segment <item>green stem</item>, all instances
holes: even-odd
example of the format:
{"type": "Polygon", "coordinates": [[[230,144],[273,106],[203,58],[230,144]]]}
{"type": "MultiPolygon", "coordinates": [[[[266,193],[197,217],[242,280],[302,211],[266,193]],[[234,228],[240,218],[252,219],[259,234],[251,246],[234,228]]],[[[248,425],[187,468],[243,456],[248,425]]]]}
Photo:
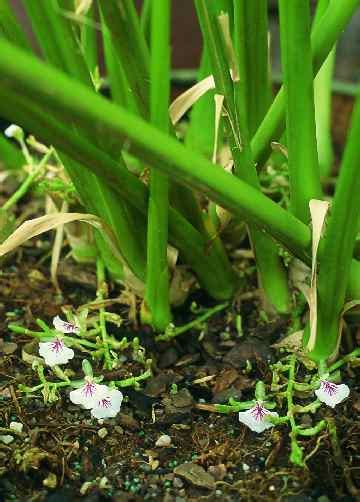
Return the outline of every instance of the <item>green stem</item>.
{"type": "MultiPolygon", "coordinates": [[[[105,365],[106,369],[112,369],[112,363],[109,346],[106,325],[105,308],[101,307],[99,311],[100,331],[102,339],[102,343],[104,350],[105,365]]],[[[107,288],[105,276],[105,271],[104,262],[100,259],[98,259],[96,264],[97,278],[97,301],[103,301],[106,295],[107,288]]]]}
{"type": "MultiPolygon", "coordinates": [[[[145,300],[150,312],[151,323],[156,330],[163,331],[171,320],[169,297],[169,278],[167,257],[168,227],[169,185],[167,176],[151,168],[150,176],[148,220],[147,235],[147,266],[145,300]]],[[[169,117],[168,113],[170,86],[170,0],[159,0],[153,3],[151,13],[151,46],[150,89],[151,121],[156,127],[165,132],[169,131],[169,117]]]]}
{"type": "MultiPolygon", "coordinates": [[[[88,90],[82,85],[71,80],[60,72],[28,55],[1,39],[0,44],[0,65],[1,83],[0,88],[2,97],[16,96],[19,100],[23,95],[37,104],[43,104],[46,109],[67,111],[69,117],[81,123],[95,123],[118,136],[126,136],[138,146],[138,154],[147,162],[191,187],[199,190],[235,214],[265,230],[307,264],[311,264],[310,246],[311,242],[310,230],[294,216],[288,213],[271,200],[243,181],[232,176],[194,152],[189,151],[176,141],[145,122],[88,90]],[[40,74],[47,81],[46,89],[39,80],[40,74]]],[[[63,148],[72,148],[72,155],[80,155],[73,146],[79,142],[83,147],[82,154],[87,153],[87,159],[92,163],[88,148],[89,144],[76,138],[71,141],[69,145],[63,141],[63,148]]],[[[5,108],[7,116],[17,116],[19,122],[29,119],[19,114],[13,107],[5,108]]],[[[219,275],[216,279],[204,270],[204,279],[213,284],[215,290],[219,275]]],[[[113,180],[115,175],[113,169],[107,169],[107,174],[102,172],[102,177],[113,180]]],[[[203,250],[198,256],[197,267],[201,267],[204,256],[203,250]]],[[[47,137],[54,142],[61,142],[62,140],[51,134],[47,137]]],[[[176,224],[179,237],[181,231],[179,219],[176,224]]],[[[115,185],[114,190],[126,190],[115,185]]],[[[182,245],[180,238],[175,244],[182,245]]],[[[107,163],[103,162],[103,166],[110,168],[107,163]]],[[[63,126],[59,130],[67,130],[63,126]]],[[[32,125],[37,129],[36,122],[32,125]]],[[[71,136],[68,131],[69,141],[71,136]]]]}
{"type": "Polygon", "coordinates": [[[317,360],[323,360],[328,358],[337,350],[339,339],[341,335],[341,315],[345,301],[347,284],[349,280],[351,264],[360,217],[360,206],[358,202],[358,198],[360,191],[360,172],[358,168],[358,160],[360,156],[360,92],[359,92],[352,119],[352,123],[341,166],[334,199],[323,245],[323,253],[320,258],[320,263],[318,281],[318,319],[317,334],[314,346],[308,347],[311,352],[310,356],[317,360]]]}
{"type": "MultiPolygon", "coordinates": [[[[318,73],[323,63],[331,51],[334,45],[353,15],[359,4],[359,0],[343,0],[340,2],[333,2],[314,29],[311,35],[311,41],[313,66],[314,76],[318,73]]],[[[270,155],[271,151],[270,143],[281,137],[284,128],[285,108],[285,100],[284,89],[281,88],[274,101],[252,140],[251,145],[254,159],[258,164],[262,165],[270,155]]]]}
{"type": "Polygon", "coordinates": [[[290,199],[291,209],[295,216],[307,224],[310,219],[309,202],[312,198],[321,199],[321,191],[316,141],[316,133],[313,88],[313,73],[311,57],[310,36],[310,6],[308,1],[300,0],[280,0],[281,53],[284,78],[284,88],[286,104],[286,124],[288,155],[288,161],[290,180],[290,199]]]}
{"type": "Polygon", "coordinates": [[[178,336],[188,331],[193,328],[196,328],[199,324],[203,323],[208,319],[228,306],[228,302],[223,304],[217,305],[206,312],[194,320],[182,326],[177,328],[173,327],[169,328],[165,334],[160,335],[156,336],[155,341],[169,341],[178,336]]]}
{"type": "Polygon", "coordinates": [[[33,183],[38,176],[38,175],[42,173],[48,161],[54,152],[52,148],[51,147],[47,153],[44,156],[38,165],[33,167],[32,170],[20,186],[4,204],[2,209],[7,211],[12,207],[26,194],[33,183]]]}

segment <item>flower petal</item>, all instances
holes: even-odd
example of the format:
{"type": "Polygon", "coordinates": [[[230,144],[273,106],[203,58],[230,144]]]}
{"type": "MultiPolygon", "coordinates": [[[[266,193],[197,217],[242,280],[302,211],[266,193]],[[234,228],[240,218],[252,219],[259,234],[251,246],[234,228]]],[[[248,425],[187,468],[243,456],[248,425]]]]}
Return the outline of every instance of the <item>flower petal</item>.
{"type": "Polygon", "coordinates": [[[338,385],[332,382],[323,379],[320,383],[320,388],[314,391],[319,400],[323,402],[327,405],[333,408],[344,400],[348,397],[350,393],[350,389],[347,385],[343,384],[338,385]]]}
{"type": "Polygon", "coordinates": [[[56,316],[53,320],[53,324],[56,330],[62,333],[78,333],[80,332],[80,328],[75,324],[70,322],[64,321],[58,316],[56,316]]]}
{"type": "Polygon", "coordinates": [[[39,352],[40,356],[44,358],[46,364],[50,366],[65,364],[74,357],[74,351],[71,349],[65,346],[61,340],[57,338],[49,342],[39,342],[39,352]]]}
{"type": "Polygon", "coordinates": [[[270,416],[279,417],[278,413],[269,411],[265,408],[258,402],[254,407],[244,412],[239,412],[239,421],[248,427],[253,431],[259,433],[274,426],[274,425],[269,419],[270,416]]]}
{"type": "Polygon", "coordinates": [[[115,389],[110,389],[105,386],[107,390],[100,395],[100,397],[91,411],[92,416],[98,419],[111,418],[116,416],[120,410],[123,398],[123,394],[119,390],[115,389]]]}
{"type": "Polygon", "coordinates": [[[87,381],[85,385],[75,390],[71,391],[69,396],[71,401],[75,404],[81,405],[86,409],[90,409],[94,407],[99,399],[106,391],[108,387],[104,385],[99,385],[91,381],[87,381]]]}

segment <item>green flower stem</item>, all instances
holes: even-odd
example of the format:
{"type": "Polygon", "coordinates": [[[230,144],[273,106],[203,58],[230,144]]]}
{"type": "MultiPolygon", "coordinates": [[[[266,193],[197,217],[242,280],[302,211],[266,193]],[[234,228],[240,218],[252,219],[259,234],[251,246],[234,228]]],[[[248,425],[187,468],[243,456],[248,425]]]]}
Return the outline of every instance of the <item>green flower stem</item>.
{"type": "Polygon", "coordinates": [[[217,313],[225,309],[229,305],[228,303],[224,303],[215,306],[215,307],[209,309],[203,314],[198,317],[194,320],[180,327],[175,327],[170,325],[164,334],[156,336],[155,339],[157,341],[169,341],[178,336],[192,329],[197,327],[206,321],[211,317],[217,313]]]}
{"type": "Polygon", "coordinates": [[[215,408],[218,413],[230,414],[231,413],[236,413],[240,411],[251,409],[252,407],[256,405],[256,400],[252,400],[250,401],[236,402],[236,403],[229,405],[215,404],[215,408]]]}
{"type": "Polygon", "coordinates": [[[143,373],[137,376],[126,378],[128,379],[114,381],[115,385],[121,388],[133,386],[137,389],[139,382],[143,381],[151,377],[152,373],[151,368],[149,368],[143,373]]]}
{"type": "Polygon", "coordinates": [[[279,0],[281,43],[281,55],[284,79],[284,86],[286,105],[286,125],[289,173],[290,177],[290,204],[293,214],[305,223],[309,222],[310,218],[309,203],[310,199],[321,199],[321,193],[320,179],[317,152],[313,83],[313,75],[310,40],[310,3],[302,0],[279,0]]]}
{"type": "Polygon", "coordinates": [[[2,208],[4,210],[8,210],[16,204],[28,191],[31,186],[39,175],[43,173],[45,167],[48,161],[54,153],[54,151],[51,147],[47,153],[46,153],[37,166],[32,166],[32,169],[20,186],[11,196],[4,204],[2,208]]]}
{"type": "Polygon", "coordinates": [[[316,435],[327,426],[327,422],[324,420],[322,420],[316,424],[316,426],[310,428],[302,429],[299,425],[296,429],[297,434],[303,436],[307,436],[307,437],[316,435]]]}
{"type": "MultiPolygon", "coordinates": [[[[112,361],[109,347],[109,343],[106,326],[105,312],[105,308],[101,307],[99,310],[99,314],[100,330],[104,352],[105,368],[110,370],[112,367],[112,361]]],[[[96,263],[97,281],[97,293],[96,297],[97,301],[103,301],[106,296],[107,288],[105,276],[105,269],[104,262],[99,258],[96,263]]]]}
{"type": "MultiPolygon", "coordinates": [[[[311,43],[314,75],[316,75],[332,49],[334,45],[353,15],[359,4],[358,0],[344,0],[340,2],[333,2],[317,24],[311,35],[311,43]]],[[[254,161],[261,165],[265,162],[271,152],[270,144],[281,136],[284,128],[285,108],[285,97],[283,86],[278,93],[274,101],[252,140],[251,144],[254,161]]]]}
{"type": "Polygon", "coordinates": [[[318,315],[317,334],[314,346],[308,347],[311,357],[318,361],[325,360],[336,352],[341,334],[341,317],[346,295],[346,290],[349,279],[353,252],[360,219],[360,205],[358,200],[360,191],[360,172],[358,168],[358,160],[360,156],[360,93],[359,93],[352,118],[352,123],[340,169],[335,195],[332,205],[330,217],[327,226],[320,263],[318,279],[318,315]]]}
{"type": "Polygon", "coordinates": [[[360,356],[360,348],[358,348],[353,351],[345,356],[339,359],[327,369],[330,374],[332,373],[341,367],[345,364],[354,360],[360,356]]]}
{"type": "MultiPolygon", "coordinates": [[[[171,320],[169,293],[169,278],[167,254],[168,234],[169,185],[167,176],[151,168],[150,173],[147,237],[147,261],[145,299],[145,309],[149,309],[150,322],[157,331],[163,331],[169,324],[171,320]]],[[[150,77],[150,108],[151,121],[156,127],[165,132],[169,132],[169,116],[168,112],[170,88],[170,20],[171,12],[169,0],[159,0],[153,3],[151,11],[151,54],[150,77]]]]}

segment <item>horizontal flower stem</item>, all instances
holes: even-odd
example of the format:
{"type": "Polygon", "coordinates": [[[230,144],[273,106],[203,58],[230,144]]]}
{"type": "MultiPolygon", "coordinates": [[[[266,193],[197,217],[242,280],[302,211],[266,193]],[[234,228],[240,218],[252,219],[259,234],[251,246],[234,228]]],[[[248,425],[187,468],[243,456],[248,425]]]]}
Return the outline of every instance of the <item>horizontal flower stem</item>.
{"type": "Polygon", "coordinates": [[[156,336],[155,341],[169,341],[174,338],[186,332],[204,322],[211,317],[217,313],[225,309],[229,305],[228,303],[224,303],[215,306],[194,320],[184,325],[179,327],[175,327],[168,329],[166,333],[161,335],[156,336]]]}
{"type": "MultiPolygon", "coordinates": [[[[8,325],[8,329],[13,332],[19,334],[30,336],[36,338],[40,340],[44,340],[44,332],[37,332],[12,323],[8,325]]],[[[64,336],[63,338],[65,342],[71,343],[75,343],[91,348],[98,348],[98,344],[83,339],[64,336]]],[[[50,335],[45,335],[47,339],[50,335]]]]}
{"type": "MultiPolygon", "coordinates": [[[[359,5],[358,0],[344,0],[340,2],[333,2],[314,29],[311,35],[312,56],[314,76],[317,74],[333,47],[353,15],[359,5]]],[[[266,161],[271,152],[271,142],[279,139],[284,129],[285,111],[285,100],[284,89],[282,86],[251,142],[252,151],[255,162],[261,165],[266,161]]]]}
{"type": "Polygon", "coordinates": [[[121,388],[133,386],[135,386],[140,382],[145,380],[151,377],[152,373],[151,369],[147,369],[145,372],[137,376],[126,378],[128,379],[114,381],[115,385],[121,388]]]}

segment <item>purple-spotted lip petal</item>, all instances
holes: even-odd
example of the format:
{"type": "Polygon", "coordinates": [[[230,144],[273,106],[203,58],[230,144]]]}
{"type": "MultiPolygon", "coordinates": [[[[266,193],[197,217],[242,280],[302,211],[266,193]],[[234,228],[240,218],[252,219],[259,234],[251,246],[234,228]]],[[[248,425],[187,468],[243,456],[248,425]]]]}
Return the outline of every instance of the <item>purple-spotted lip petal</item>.
{"type": "Polygon", "coordinates": [[[48,342],[39,342],[39,352],[40,356],[44,358],[46,364],[50,366],[65,364],[74,357],[74,351],[66,346],[60,338],[57,337],[52,340],[48,342]]]}
{"type": "Polygon", "coordinates": [[[344,400],[348,397],[350,393],[350,389],[347,385],[343,384],[338,385],[325,379],[320,381],[320,385],[319,389],[315,390],[316,395],[320,401],[333,408],[344,400]]]}
{"type": "Polygon", "coordinates": [[[243,412],[239,412],[239,421],[248,427],[253,431],[259,433],[274,426],[274,424],[268,419],[271,417],[278,417],[278,413],[269,411],[258,401],[253,408],[243,412]]]}
{"type": "Polygon", "coordinates": [[[80,327],[75,324],[67,321],[63,321],[59,316],[56,316],[53,320],[53,324],[56,330],[66,334],[71,333],[79,333],[80,331],[80,327]]]}

